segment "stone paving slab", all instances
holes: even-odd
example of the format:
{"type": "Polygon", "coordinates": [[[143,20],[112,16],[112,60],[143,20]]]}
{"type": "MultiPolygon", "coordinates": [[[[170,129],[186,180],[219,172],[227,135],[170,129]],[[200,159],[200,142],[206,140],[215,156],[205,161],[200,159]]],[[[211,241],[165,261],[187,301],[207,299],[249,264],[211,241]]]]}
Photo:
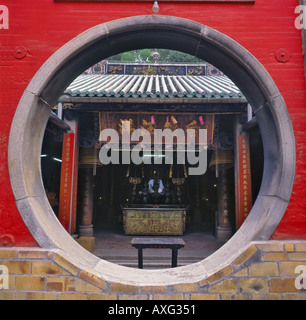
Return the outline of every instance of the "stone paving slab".
{"type": "MultiPolygon", "coordinates": [[[[122,265],[132,265],[137,263],[138,255],[137,250],[131,246],[131,240],[136,236],[125,235],[120,233],[105,231],[104,232],[100,231],[95,234],[96,240],[95,248],[93,254],[103,259],[122,265]]],[[[209,233],[199,232],[194,233],[190,232],[180,236],[185,242],[185,247],[180,249],[178,252],[178,264],[185,264],[192,263],[203,260],[222,246],[222,243],[218,243],[215,237],[209,233]]],[[[167,264],[168,259],[171,263],[172,249],[143,249],[144,264],[150,267],[155,265],[158,267],[162,267],[167,264]]]]}

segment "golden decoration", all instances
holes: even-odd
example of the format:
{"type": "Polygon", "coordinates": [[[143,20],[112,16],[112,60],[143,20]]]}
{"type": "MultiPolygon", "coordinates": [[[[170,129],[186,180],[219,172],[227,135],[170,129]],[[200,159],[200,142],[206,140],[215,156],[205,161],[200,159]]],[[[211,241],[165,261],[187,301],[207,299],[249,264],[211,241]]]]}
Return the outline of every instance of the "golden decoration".
{"type": "Polygon", "coordinates": [[[216,171],[226,170],[234,166],[234,162],[233,151],[231,150],[227,150],[217,149],[213,151],[212,157],[210,162],[209,167],[212,170],[218,170],[216,171]]]}
{"type": "Polygon", "coordinates": [[[139,177],[129,177],[129,182],[132,184],[136,185],[141,183],[142,179],[139,177]]]}
{"type": "Polygon", "coordinates": [[[196,119],[195,121],[194,119],[193,121],[186,125],[186,129],[199,129],[200,127],[197,123],[196,119]]]}
{"type": "Polygon", "coordinates": [[[140,126],[141,129],[145,129],[149,131],[151,135],[154,134],[154,130],[155,130],[154,124],[151,123],[153,122],[147,122],[144,118],[142,121],[142,126],[140,126]]]}
{"type": "Polygon", "coordinates": [[[94,165],[98,166],[102,166],[102,164],[98,156],[98,153],[96,149],[92,148],[80,148],[79,155],[79,167],[89,167],[94,165]]]}
{"type": "Polygon", "coordinates": [[[184,184],[185,180],[185,178],[172,178],[172,180],[173,184],[177,185],[181,185],[184,184]]]}
{"type": "Polygon", "coordinates": [[[127,123],[125,122],[129,122],[130,124],[130,133],[131,133],[136,129],[133,126],[133,121],[130,117],[130,119],[120,119],[119,128],[121,136],[123,132],[123,130],[126,130],[127,128],[127,123]]]}

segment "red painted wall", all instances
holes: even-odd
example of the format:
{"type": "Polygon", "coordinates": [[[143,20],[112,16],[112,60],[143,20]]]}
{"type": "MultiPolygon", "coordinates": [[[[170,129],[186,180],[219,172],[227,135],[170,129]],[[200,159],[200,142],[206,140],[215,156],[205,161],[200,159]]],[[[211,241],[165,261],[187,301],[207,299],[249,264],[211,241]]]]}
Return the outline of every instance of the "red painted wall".
{"type": "MultiPolygon", "coordinates": [[[[46,59],[69,40],[92,26],[115,19],[137,15],[150,14],[153,2],[119,3],[104,2],[98,3],[55,3],[51,0],[2,0],[0,4],[7,6],[9,10],[9,29],[0,29],[0,105],[1,109],[0,126],[0,246],[11,243],[17,246],[33,246],[37,245],[25,226],[15,206],[9,178],[7,159],[7,150],[10,127],[18,101],[31,79],[46,59]],[[27,52],[24,58],[16,58],[14,54],[18,46],[24,46],[27,52]],[[11,237],[3,237],[3,235],[11,235],[11,237]]],[[[306,99],[301,32],[295,28],[294,22],[297,16],[294,12],[295,7],[299,4],[299,0],[256,0],[255,4],[215,3],[160,3],[160,14],[171,15],[190,19],[209,26],[231,37],[251,52],[266,68],[274,80],[285,100],[292,120],[296,138],[297,154],[297,168],[296,179],[292,196],[288,209],[274,235],[274,239],[292,239],[301,238],[306,239],[305,180],[306,167],[304,159],[305,155],[305,111],[306,99]],[[275,58],[275,54],[282,47],[290,52],[290,60],[286,63],[280,63],[275,58]]]]}

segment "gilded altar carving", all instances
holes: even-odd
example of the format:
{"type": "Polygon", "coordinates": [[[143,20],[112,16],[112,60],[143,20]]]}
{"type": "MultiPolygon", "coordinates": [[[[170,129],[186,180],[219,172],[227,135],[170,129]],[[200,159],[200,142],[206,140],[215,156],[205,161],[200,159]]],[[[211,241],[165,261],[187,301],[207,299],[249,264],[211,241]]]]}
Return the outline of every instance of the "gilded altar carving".
{"type": "Polygon", "coordinates": [[[165,210],[155,211],[157,210],[152,210],[129,208],[124,208],[123,211],[123,225],[125,234],[138,235],[183,235],[185,229],[186,213],[185,209],[165,210]]]}

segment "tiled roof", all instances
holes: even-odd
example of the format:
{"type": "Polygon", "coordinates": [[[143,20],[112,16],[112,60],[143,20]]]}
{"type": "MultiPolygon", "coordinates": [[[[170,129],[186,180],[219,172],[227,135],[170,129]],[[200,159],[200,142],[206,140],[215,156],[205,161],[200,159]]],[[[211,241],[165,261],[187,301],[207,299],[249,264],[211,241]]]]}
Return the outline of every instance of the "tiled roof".
{"type": "Polygon", "coordinates": [[[176,97],[199,98],[239,98],[244,97],[239,89],[230,79],[225,76],[179,76],[157,75],[112,75],[82,74],[71,83],[64,93],[74,97],[88,97],[145,98],[172,98],[176,97]]]}

